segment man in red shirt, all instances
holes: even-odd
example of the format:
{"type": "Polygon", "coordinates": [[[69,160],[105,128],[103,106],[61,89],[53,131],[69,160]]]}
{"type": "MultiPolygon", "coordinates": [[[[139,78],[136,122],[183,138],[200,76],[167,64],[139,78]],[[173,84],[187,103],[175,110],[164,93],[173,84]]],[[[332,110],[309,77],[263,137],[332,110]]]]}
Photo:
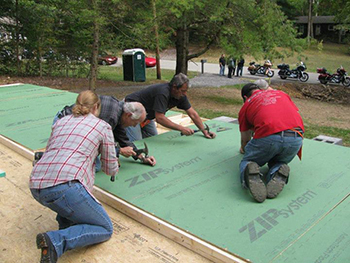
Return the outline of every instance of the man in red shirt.
{"type": "Polygon", "coordinates": [[[239,124],[241,135],[241,152],[244,156],[240,164],[241,181],[243,188],[248,188],[254,199],[258,202],[263,202],[266,198],[275,198],[282,191],[284,186],[288,181],[289,173],[290,169],[288,165],[301,149],[304,130],[303,122],[298,109],[287,94],[278,90],[261,90],[256,84],[250,83],[242,87],[242,96],[244,104],[239,113],[239,124]],[[268,163],[269,171],[264,179],[260,171],[260,167],[268,163]]]}

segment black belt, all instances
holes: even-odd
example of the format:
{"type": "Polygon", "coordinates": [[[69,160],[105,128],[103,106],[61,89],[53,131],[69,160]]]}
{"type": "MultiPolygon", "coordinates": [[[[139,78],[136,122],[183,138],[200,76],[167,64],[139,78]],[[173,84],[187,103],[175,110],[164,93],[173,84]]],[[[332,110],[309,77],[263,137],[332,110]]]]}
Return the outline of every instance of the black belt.
{"type": "Polygon", "coordinates": [[[276,133],[273,135],[281,135],[283,137],[302,137],[303,131],[300,129],[295,129],[296,131],[291,130],[287,130],[276,133]]]}

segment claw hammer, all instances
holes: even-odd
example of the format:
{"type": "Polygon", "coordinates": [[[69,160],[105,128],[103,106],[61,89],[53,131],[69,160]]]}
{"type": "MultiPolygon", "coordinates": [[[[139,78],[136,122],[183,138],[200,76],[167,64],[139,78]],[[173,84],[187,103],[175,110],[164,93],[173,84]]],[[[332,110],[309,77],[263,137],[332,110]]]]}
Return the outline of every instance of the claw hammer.
{"type": "MultiPolygon", "coordinates": [[[[208,125],[206,123],[205,125],[205,129],[203,130],[207,130],[209,132],[210,129],[208,125]]],[[[202,130],[198,129],[193,131],[195,132],[193,133],[196,133],[202,130]]],[[[185,134],[181,133],[181,137],[182,136],[185,134]]]]}

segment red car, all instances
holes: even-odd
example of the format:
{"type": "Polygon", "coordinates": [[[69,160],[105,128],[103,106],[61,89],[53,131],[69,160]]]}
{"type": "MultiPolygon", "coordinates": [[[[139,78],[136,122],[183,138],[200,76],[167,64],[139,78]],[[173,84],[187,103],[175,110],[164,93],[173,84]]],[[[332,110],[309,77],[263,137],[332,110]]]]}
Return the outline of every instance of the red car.
{"type": "Polygon", "coordinates": [[[156,59],[151,57],[145,57],[145,63],[147,68],[152,67],[154,67],[156,64],[156,59]]]}
{"type": "Polygon", "coordinates": [[[111,65],[117,63],[118,59],[117,57],[112,55],[108,55],[107,53],[103,53],[98,56],[98,63],[104,65],[111,65]]]}

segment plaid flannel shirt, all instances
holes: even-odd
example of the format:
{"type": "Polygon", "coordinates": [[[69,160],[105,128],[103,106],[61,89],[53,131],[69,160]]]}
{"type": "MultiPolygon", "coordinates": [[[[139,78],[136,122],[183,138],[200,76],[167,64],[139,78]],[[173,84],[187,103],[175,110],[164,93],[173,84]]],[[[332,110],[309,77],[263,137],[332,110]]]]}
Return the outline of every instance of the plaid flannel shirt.
{"type": "Polygon", "coordinates": [[[77,180],[91,193],[93,187],[95,176],[95,166],[94,162],[97,155],[101,153],[102,170],[109,175],[115,175],[118,171],[118,160],[116,156],[113,134],[109,124],[91,114],[84,116],[76,117],[70,115],[58,120],[52,128],[52,132],[43,156],[33,168],[30,179],[30,188],[37,189],[41,189],[50,187],[73,180],[77,180]]]}

